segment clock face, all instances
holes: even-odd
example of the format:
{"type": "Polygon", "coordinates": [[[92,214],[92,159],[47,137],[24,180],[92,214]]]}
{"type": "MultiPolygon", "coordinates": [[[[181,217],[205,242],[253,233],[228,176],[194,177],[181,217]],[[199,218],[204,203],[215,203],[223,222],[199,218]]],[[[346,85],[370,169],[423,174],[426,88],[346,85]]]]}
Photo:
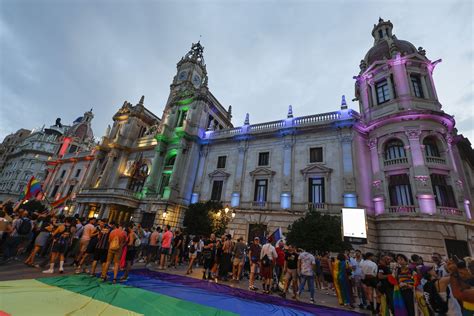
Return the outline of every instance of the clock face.
{"type": "Polygon", "coordinates": [[[186,79],[187,75],[187,72],[186,71],[182,71],[179,73],[178,80],[179,80],[181,81],[186,79]]]}
{"type": "Polygon", "coordinates": [[[194,73],[192,80],[193,84],[195,87],[199,87],[201,83],[201,79],[199,75],[195,74],[194,73]]]}

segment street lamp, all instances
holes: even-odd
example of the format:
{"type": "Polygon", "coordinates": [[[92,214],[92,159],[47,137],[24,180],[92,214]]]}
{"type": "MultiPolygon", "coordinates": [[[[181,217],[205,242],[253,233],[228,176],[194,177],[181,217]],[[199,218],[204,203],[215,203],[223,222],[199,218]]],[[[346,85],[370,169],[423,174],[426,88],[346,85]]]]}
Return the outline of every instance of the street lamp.
{"type": "Polygon", "coordinates": [[[222,213],[220,209],[217,213],[217,215],[220,219],[222,213]]]}
{"type": "Polygon", "coordinates": [[[229,208],[227,204],[225,208],[224,211],[225,209],[225,213],[226,215],[229,211],[229,208]]]}
{"type": "Polygon", "coordinates": [[[235,218],[236,215],[235,210],[236,209],[233,209],[231,215],[232,218],[235,218]]]}

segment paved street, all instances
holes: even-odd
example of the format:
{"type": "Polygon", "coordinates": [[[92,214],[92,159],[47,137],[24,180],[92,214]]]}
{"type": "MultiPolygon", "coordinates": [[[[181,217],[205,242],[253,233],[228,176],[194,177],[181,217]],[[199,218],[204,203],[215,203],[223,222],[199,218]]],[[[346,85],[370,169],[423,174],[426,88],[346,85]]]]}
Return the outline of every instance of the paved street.
{"type": "MultiPolygon", "coordinates": [[[[58,270],[52,275],[46,275],[41,272],[44,269],[36,268],[32,268],[23,264],[21,261],[13,261],[0,267],[0,281],[38,278],[50,276],[59,276],[58,270]]],[[[325,291],[320,290],[316,290],[315,300],[317,304],[331,307],[344,308],[339,306],[335,295],[329,295],[325,294],[325,291]]],[[[246,278],[242,281],[238,282],[225,282],[219,281],[219,283],[227,285],[231,287],[247,290],[248,286],[248,282],[246,278]]],[[[165,271],[159,271],[173,274],[186,276],[186,268],[183,266],[176,268],[170,268],[165,271]]],[[[198,278],[198,279],[202,278],[202,272],[201,267],[194,269],[192,274],[188,275],[188,277],[198,278]]],[[[65,265],[65,274],[74,274],[74,269],[68,265],[65,265]]],[[[309,294],[306,290],[302,296],[301,300],[304,302],[309,302],[309,294]]],[[[136,263],[134,268],[143,268],[146,266],[142,263],[136,263]]],[[[366,314],[370,314],[365,310],[361,310],[357,307],[354,311],[360,312],[366,314]]],[[[158,271],[155,265],[151,265],[148,269],[158,271]]],[[[260,282],[256,280],[256,286],[261,288],[260,282]]],[[[291,298],[291,295],[286,296],[291,298]]]]}

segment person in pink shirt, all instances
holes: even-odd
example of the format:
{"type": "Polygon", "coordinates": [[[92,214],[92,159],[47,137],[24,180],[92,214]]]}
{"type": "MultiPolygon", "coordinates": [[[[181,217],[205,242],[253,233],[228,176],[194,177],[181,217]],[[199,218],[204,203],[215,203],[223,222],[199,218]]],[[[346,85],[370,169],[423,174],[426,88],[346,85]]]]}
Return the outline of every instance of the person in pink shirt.
{"type": "Polygon", "coordinates": [[[166,265],[166,258],[170,253],[171,242],[173,237],[173,233],[170,230],[170,225],[166,225],[164,228],[164,232],[162,238],[161,253],[159,270],[164,270],[166,265]]]}

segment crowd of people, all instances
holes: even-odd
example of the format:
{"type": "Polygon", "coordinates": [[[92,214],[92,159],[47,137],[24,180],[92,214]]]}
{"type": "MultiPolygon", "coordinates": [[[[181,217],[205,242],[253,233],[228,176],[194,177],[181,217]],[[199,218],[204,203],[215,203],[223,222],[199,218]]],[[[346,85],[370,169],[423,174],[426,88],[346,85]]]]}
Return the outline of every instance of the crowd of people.
{"type": "Polygon", "coordinates": [[[160,270],[186,266],[186,274],[192,274],[196,268],[202,267],[202,279],[211,281],[248,282],[249,291],[259,291],[257,280],[264,294],[276,293],[285,299],[291,294],[292,299],[302,300],[302,293],[308,288],[311,303],[318,299],[315,295],[316,288],[327,295],[336,295],[340,306],[366,309],[377,315],[474,315],[474,263],[471,259],[443,258],[439,253],[433,253],[430,264],[425,263],[420,255],[412,255],[409,259],[403,254],[382,253],[376,255],[355,250],[334,254],[327,252],[311,253],[281,240],[277,241],[270,237],[262,241],[257,236],[247,245],[241,236],[235,241],[229,233],[218,238],[214,233],[207,237],[185,234],[178,228],[171,230],[170,226],[142,228],[140,224],[127,223],[123,224],[103,219],[58,216],[49,211],[38,212],[22,209],[21,205],[4,204],[0,209],[0,248],[2,252],[2,263],[24,256],[24,264],[38,268],[48,268],[41,272],[46,274],[63,273],[66,262],[75,268],[75,273],[86,273],[107,282],[109,268],[113,265],[111,283],[125,282],[133,265],[137,261],[160,270]],[[125,271],[117,281],[119,270],[125,271]]]}

